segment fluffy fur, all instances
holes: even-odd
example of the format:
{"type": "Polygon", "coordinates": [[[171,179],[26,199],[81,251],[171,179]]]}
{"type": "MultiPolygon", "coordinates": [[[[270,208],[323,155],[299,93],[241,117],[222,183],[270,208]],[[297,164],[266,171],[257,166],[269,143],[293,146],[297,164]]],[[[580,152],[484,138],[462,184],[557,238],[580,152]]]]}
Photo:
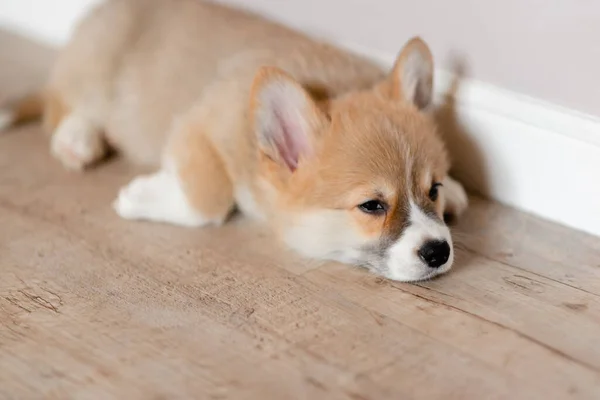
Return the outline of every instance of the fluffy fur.
{"type": "Polygon", "coordinates": [[[77,27],[70,43],[63,50],[42,93],[7,106],[1,116],[5,124],[18,122],[43,111],[45,128],[51,133],[51,153],[69,169],[83,169],[99,162],[111,147],[135,163],[156,166],[157,173],[137,178],[120,191],[113,205],[120,217],[195,226],[223,223],[236,205],[244,214],[269,224],[289,246],[308,257],[333,260],[365,266],[388,278],[406,281],[425,279],[449,270],[454,260],[450,233],[443,221],[444,211],[460,215],[468,201],[462,187],[448,176],[449,158],[427,111],[432,95],[433,60],[426,44],[416,37],[407,43],[389,73],[371,62],[248,13],[196,0],[108,0],[92,11],[77,27]],[[433,250],[425,244],[447,242],[450,251],[433,250]]]}

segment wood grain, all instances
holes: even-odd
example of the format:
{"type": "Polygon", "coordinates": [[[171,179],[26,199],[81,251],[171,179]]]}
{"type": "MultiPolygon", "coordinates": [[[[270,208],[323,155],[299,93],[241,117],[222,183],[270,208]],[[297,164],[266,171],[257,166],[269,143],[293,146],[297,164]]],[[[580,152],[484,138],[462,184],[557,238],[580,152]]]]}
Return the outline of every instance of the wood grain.
{"type": "MultiPolygon", "coordinates": [[[[46,398],[219,399],[600,399],[600,240],[474,197],[470,211],[454,230],[458,249],[458,267],[445,277],[416,285],[392,283],[346,265],[304,261],[279,246],[268,231],[240,217],[221,229],[184,229],[165,225],[129,222],[118,219],[109,206],[119,187],[138,172],[117,160],[84,174],[66,172],[48,156],[47,142],[36,125],[18,128],[0,136],[0,399],[46,398]]],[[[25,88],[51,54],[31,44],[15,45],[18,38],[0,33],[1,97],[25,88]],[[25,49],[29,62],[20,61],[15,48],[25,49]]]]}

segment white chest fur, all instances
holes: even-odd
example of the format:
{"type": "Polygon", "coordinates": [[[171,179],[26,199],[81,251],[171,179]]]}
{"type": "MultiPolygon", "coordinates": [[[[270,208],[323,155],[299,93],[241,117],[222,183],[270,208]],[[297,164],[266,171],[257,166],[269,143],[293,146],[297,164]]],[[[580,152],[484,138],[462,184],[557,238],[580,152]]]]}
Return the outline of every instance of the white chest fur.
{"type": "Polygon", "coordinates": [[[260,206],[258,202],[255,194],[251,187],[247,184],[241,184],[236,187],[235,192],[235,197],[237,206],[240,211],[245,215],[251,218],[256,220],[263,221],[267,218],[263,210],[260,206]]]}

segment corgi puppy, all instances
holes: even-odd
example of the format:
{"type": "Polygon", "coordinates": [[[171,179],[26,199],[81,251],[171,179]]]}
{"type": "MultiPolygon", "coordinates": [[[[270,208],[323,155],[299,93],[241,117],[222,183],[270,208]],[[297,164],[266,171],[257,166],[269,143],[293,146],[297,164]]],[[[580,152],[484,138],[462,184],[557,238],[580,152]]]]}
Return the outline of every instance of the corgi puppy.
{"type": "Polygon", "coordinates": [[[250,217],[268,224],[288,246],[307,257],[359,265],[387,278],[400,281],[421,281],[450,270],[455,255],[450,232],[444,221],[444,214],[460,215],[468,204],[463,186],[448,176],[450,165],[446,149],[427,110],[432,103],[433,59],[427,44],[415,37],[404,46],[390,72],[367,60],[247,12],[196,0],[107,0],[81,20],[69,44],[62,51],[43,91],[5,107],[2,116],[6,126],[42,114],[45,127],[51,135],[51,153],[67,168],[79,170],[98,164],[112,148],[136,164],[156,167],[156,173],[137,177],[119,191],[113,206],[119,217],[197,227],[224,223],[234,208],[250,217]]]}

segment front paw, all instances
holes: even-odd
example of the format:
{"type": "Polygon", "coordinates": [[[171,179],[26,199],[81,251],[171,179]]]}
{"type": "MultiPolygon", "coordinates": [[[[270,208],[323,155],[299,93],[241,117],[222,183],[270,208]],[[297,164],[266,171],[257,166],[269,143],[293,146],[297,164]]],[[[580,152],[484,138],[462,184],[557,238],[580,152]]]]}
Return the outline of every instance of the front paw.
{"type": "Polygon", "coordinates": [[[132,220],[143,220],[167,223],[183,226],[193,227],[202,226],[214,221],[204,217],[201,213],[190,205],[186,194],[182,189],[177,176],[170,172],[162,170],[154,174],[138,176],[127,185],[121,189],[112,206],[121,218],[132,220]]]}
{"type": "Polygon", "coordinates": [[[160,202],[160,193],[157,191],[151,176],[138,176],[125,186],[120,189],[118,196],[113,203],[113,207],[119,216],[125,219],[136,219],[143,218],[153,208],[154,204],[160,202]]]}
{"type": "Polygon", "coordinates": [[[106,150],[102,136],[88,121],[76,115],[72,115],[65,118],[65,119],[54,133],[51,139],[51,154],[62,163],[66,168],[74,170],[82,170],[103,157],[106,150]]]}
{"type": "Polygon", "coordinates": [[[457,181],[448,176],[443,180],[443,188],[445,196],[444,218],[448,220],[453,220],[459,217],[464,213],[468,206],[468,196],[463,186],[457,181]]]}

